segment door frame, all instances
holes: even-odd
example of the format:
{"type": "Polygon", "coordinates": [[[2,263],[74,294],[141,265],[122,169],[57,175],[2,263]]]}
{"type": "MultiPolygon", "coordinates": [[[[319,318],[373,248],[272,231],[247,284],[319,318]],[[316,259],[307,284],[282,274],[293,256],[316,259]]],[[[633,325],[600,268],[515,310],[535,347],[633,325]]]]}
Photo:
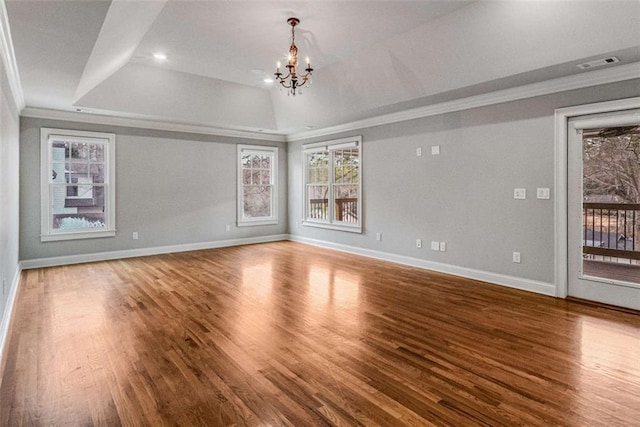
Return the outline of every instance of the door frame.
{"type": "Polygon", "coordinates": [[[556,298],[566,298],[568,294],[568,188],[568,121],[574,117],[635,109],[640,108],[640,96],[618,100],[584,105],[555,109],[555,166],[554,170],[555,174],[554,180],[555,198],[554,207],[555,270],[554,274],[556,291],[556,298]]]}

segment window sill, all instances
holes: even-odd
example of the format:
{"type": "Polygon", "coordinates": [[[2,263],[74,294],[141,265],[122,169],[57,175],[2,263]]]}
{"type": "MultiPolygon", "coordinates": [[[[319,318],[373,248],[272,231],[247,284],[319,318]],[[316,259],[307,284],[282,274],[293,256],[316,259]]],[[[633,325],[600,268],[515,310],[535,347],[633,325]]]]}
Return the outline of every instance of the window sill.
{"type": "Polygon", "coordinates": [[[270,225],[277,225],[279,220],[275,219],[273,220],[264,220],[246,221],[238,222],[237,225],[239,227],[255,226],[270,225]]]}
{"type": "Polygon", "coordinates": [[[41,235],[41,242],[73,240],[96,238],[115,237],[117,231],[113,230],[103,230],[99,231],[83,231],[60,233],[55,233],[51,234],[41,235]]]}
{"type": "Polygon", "coordinates": [[[346,225],[334,224],[322,222],[318,222],[306,220],[303,220],[302,223],[303,226],[308,226],[318,228],[322,228],[340,231],[355,233],[362,233],[362,229],[361,225],[346,225]]]}

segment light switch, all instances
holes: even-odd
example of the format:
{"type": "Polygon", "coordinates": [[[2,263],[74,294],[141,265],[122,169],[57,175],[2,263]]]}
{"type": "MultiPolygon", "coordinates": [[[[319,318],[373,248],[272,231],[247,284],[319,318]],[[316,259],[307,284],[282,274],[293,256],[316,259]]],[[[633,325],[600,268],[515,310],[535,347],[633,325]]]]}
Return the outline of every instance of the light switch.
{"type": "Polygon", "coordinates": [[[548,188],[537,188],[537,199],[550,199],[550,189],[548,188]]]}
{"type": "Polygon", "coordinates": [[[439,242],[437,241],[432,241],[431,244],[431,249],[435,251],[439,251],[439,242]]]}
{"type": "Polygon", "coordinates": [[[440,153],[440,146],[438,145],[431,147],[431,154],[434,155],[439,155],[440,153]]]}
{"type": "Polygon", "coordinates": [[[522,188],[515,188],[514,191],[514,199],[526,199],[526,189],[522,188]]]}

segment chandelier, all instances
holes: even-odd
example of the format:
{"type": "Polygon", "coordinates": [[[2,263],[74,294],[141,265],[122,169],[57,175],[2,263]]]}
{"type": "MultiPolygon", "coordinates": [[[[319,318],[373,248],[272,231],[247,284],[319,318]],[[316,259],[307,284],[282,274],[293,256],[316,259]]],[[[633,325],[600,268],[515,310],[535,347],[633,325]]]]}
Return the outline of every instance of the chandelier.
{"type": "Polygon", "coordinates": [[[275,75],[276,79],[283,87],[287,89],[287,95],[292,94],[294,97],[297,93],[302,94],[301,89],[305,84],[309,87],[313,70],[310,65],[309,57],[306,58],[307,67],[304,70],[306,74],[298,74],[298,49],[295,43],[295,28],[301,21],[293,16],[287,20],[287,22],[291,27],[291,46],[289,47],[288,64],[285,66],[288,70],[288,75],[284,76],[280,69],[280,62],[278,62],[275,75]]]}

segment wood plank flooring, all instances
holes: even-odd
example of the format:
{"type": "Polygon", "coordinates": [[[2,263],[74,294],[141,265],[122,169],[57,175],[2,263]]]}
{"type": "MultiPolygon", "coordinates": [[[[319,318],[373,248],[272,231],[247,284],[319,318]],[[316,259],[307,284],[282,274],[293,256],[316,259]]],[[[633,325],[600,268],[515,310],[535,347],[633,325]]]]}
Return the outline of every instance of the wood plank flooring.
{"type": "Polygon", "coordinates": [[[115,426],[205,425],[210,426],[422,425],[475,426],[640,426],[640,315],[557,299],[291,242],[273,243],[23,271],[0,397],[0,425],[115,426]]]}

